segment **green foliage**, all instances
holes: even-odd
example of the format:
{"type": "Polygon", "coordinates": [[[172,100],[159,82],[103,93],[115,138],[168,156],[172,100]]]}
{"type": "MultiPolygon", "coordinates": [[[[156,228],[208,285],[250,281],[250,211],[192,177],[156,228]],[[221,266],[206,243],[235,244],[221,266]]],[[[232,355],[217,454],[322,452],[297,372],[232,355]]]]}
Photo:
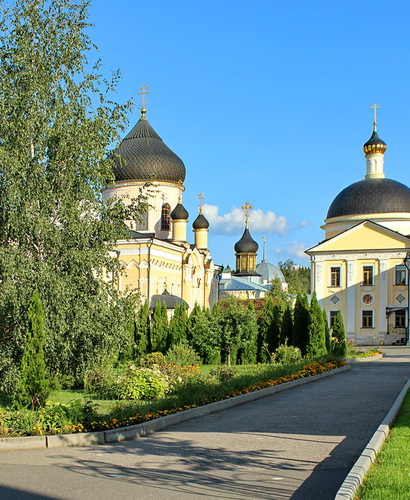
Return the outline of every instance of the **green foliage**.
{"type": "Polygon", "coordinates": [[[150,319],[148,303],[146,301],[139,309],[137,314],[135,327],[134,344],[134,359],[138,359],[146,355],[149,348],[150,334],[150,319]]]}
{"type": "Polygon", "coordinates": [[[258,360],[263,363],[270,362],[270,354],[274,351],[278,344],[279,327],[275,322],[277,317],[276,310],[276,306],[271,295],[266,298],[265,307],[260,322],[258,338],[258,360]]]}
{"type": "Polygon", "coordinates": [[[173,345],[166,353],[166,358],[167,362],[176,364],[180,366],[193,365],[197,365],[201,363],[201,359],[199,355],[190,347],[187,344],[182,343],[173,345]]]}
{"type": "Polygon", "coordinates": [[[219,315],[218,305],[214,306],[212,314],[207,310],[202,310],[196,303],[189,317],[187,327],[187,337],[189,345],[198,353],[205,364],[216,364],[220,363],[220,326],[218,321],[219,315]]]}
{"type": "Polygon", "coordinates": [[[325,336],[325,327],[322,310],[320,307],[316,297],[315,291],[312,296],[309,313],[308,328],[308,341],[306,349],[306,355],[311,358],[324,356],[327,354],[325,336]]]}
{"type": "Polygon", "coordinates": [[[142,367],[146,367],[146,368],[150,367],[163,366],[167,363],[166,358],[164,354],[160,352],[153,352],[148,354],[139,360],[139,365],[142,367]]]}
{"type": "Polygon", "coordinates": [[[323,318],[325,330],[325,337],[326,349],[329,354],[332,352],[331,348],[330,331],[328,323],[326,311],[324,310],[322,311],[323,315],[323,318]]]}
{"type": "Polygon", "coordinates": [[[235,377],[236,373],[233,369],[227,366],[220,366],[215,370],[211,370],[210,375],[213,376],[219,381],[225,384],[229,382],[235,377]]]}
{"type": "Polygon", "coordinates": [[[305,356],[308,339],[309,308],[308,300],[306,295],[302,295],[298,294],[295,304],[294,311],[293,333],[292,338],[292,345],[299,348],[301,351],[303,356],[305,356]]]}
{"type": "Polygon", "coordinates": [[[240,349],[239,353],[240,357],[239,359],[241,364],[255,364],[257,360],[257,343],[258,329],[257,318],[254,306],[252,302],[250,302],[247,308],[242,308],[243,315],[242,316],[242,327],[240,349]]]}
{"type": "Polygon", "coordinates": [[[49,387],[45,372],[44,352],[43,348],[45,340],[44,319],[44,313],[42,304],[39,293],[35,291],[32,297],[28,312],[28,325],[23,355],[21,363],[21,374],[18,398],[19,403],[25,406],[30,405],[32,409],[44,406],[49,393],[49,387]]]}
{"type": "Polygon", "coordinates": [[[168,382],[166,377],[160,370],[153,368],[138,368],[133,365],[128,368],[126,375],[122,379],[119,387],[119,391],[118,395],[119,399],[130,399],[134,400],[147,399],[149,400],[158,398],[163,396],[168,386],[168,382]]]}
{"type": "Polygon", "coordinates": [[[118,75],[109,82],[101,80],[98,64],[92,70],[85,53],[91,54],[93,45],[88,36],[87,1],[56,0],[52,1],[16,0],[10,10],[2,1],[0,9],[0,104],[2,119],[0,125],[0,296],[0,359],[4,359],[3,373],[19,365],[22,357],[28,320],[27,313],[33,291],[38,290],[42,299],[45,313],[45,359],[49,372],[78,375],[113,351],[119,352],[127,340],[127,307],[123,307],[123,299],[112,286],[120,271],[120,262],[109,252],[118,238],[128,236],[125,220],[134,218],[146,208],[146,198],[142,196],[127,203],[115,198],[103,204],[101,191],[113,178],[113,158],[108,153],[126,125],[125,114],[131,104],[117,105],[111,99],[118,75]],[[104,282],[102,274],[112,277],[112,282],[104,282]]]}
{"type": "Polygon", "coordinates": [[[282,319],[281,334],[280,339],[281,337],[281,344],[286,344],[290,342],[291,342],[292,337],[293,333],[293,325],[292,312],[290,304],[289,303],[284,311],[282,319]]]}
{"type": "Polygon", "coordinates": [[[167,342],[168,348],[174,345],[184,343],[187,341],[187,326],[188,318],[186,308],[184,304],[176,304],[173,315],[169,323],[169,332],[167,342]]]}
{"type": "Polygon", "coordinates": [[[278,262],[279,267],[283,274],[289,286],[289,292],[293,295],[299,294],[303,295],[305,294],[309,294],[310,290],[310,267],[305,267],[299,266],[292,260],[289,259],[284,262],[278,262]]]}
{"type": "Polygon", "coordinates": [[[347,345],[345,332],[343,320],[342,315],[340,311],[338,311],[334,319],[332,335],[331,346],[331,354],[345,358],[347,355],[347,345]]]}
{"type": "Polygon", "coordinates": [[[121,381],[121,377],[123,373],[123,368],[119,367],[115,367],[111,364],[106,366],[101,366],[94,369],[87,370],[84,375],[84,391],[89,394],[94,394],[103,399],[113,399],[117,398],[119,391],[119,386],[121,381]]]}
{"type": "Polygon", "coordinates": [[[168,330],[168,320],[166,307],[165,302],[158,300],[155,306],[152,317],[152,321],[150,333],[150,345],[153,352],[160,352],[165,353],[167,348],[168,330]]]}
{"type": "Polygon", "coordinates": [[[226,301],[223,301],[217,309],[214,308],[213,315],[215,320],[219,325],[221,337],[221,348],[222,362],[227,363],[228,365],[235,364],[238,360],[242,363],[252,363],[256,362],[257,348],[257,333],[258,331],[255,310],[240,306],[235,299],[230,299],[226,301]]]}
{"type": "Polygon", "coordinates": [[[275,362],[283,364],[294,364],[300,362],[302,359],[302,354],[299,348],[292,346],[280,345],[276,351],[275,356],[275,362]]]}

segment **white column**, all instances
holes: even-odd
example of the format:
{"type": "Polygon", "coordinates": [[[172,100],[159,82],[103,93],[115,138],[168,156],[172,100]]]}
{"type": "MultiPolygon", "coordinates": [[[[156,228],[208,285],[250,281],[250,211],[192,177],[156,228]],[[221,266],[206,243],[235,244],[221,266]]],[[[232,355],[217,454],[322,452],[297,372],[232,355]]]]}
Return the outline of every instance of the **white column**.
{"type": "Polygon", "coordinates": [[[384,259],[379,261],[380,292],[379,325],[379,333],[387,334],[387,329],[386,310],[388,302],[388,259],[384,259]]]}
{"type": "Polygon", "coordinates": [[[346,283],[347,289],[347,334],[352,335],[356,335],[355,328],[356,313],[355,292],[356,287],[355,278],[355,260],[348,260],[347,263],[347,279],[346,283]]]}

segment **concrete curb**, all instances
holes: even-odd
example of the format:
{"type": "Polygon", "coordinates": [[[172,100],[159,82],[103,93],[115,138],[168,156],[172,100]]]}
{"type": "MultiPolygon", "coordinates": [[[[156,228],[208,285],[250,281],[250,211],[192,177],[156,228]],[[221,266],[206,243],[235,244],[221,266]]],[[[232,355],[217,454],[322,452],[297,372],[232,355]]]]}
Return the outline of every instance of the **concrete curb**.
{"type": "Polygon", "coordinates": [[[335,496],[335,500],[353,500],[358,489],[361,485],[365,476],[388,435],[391,427],[402,405],[405,396],[410,387],[410,377],[402,390],[396,399],[393,405],[385,417],[349,473],[335,496]]]}
{"type": "Polygon", "coordinates": [[[42,436],[7,438],[0,438],[0,451],[5,450],[35,448],[55,448],[81,446],[119,442],[127,440],[134,440],[138,438],[164,429],[182,422],[221,411],[308,383],[350,370],[350,366],[344,366],[316,375],[299,379],[263,389],[197,407],[162,417],[143,423],[131,426],[97,432],[42,436]]]}
{"type": "Polygon", "coordinates": [[[372,356],[357,358],[348,358],[345,360],[347,364],[351,364],[365,362],[369,362],[378,360],[382,359],[385,355],[382,353],[380,354],[379,354],[372,356]]]}

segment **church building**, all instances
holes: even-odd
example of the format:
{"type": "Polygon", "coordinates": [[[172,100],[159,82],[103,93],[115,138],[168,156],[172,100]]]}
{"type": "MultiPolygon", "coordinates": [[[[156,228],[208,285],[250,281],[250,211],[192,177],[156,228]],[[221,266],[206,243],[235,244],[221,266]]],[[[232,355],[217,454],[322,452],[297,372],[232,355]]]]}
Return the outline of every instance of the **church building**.
{"type": "Polygon", "coordinates": [[[325,240],[306,252],[310,256],[312,291],[316,292],[320,305],[325,309],[330,326],[338,310],[342,313],[348,338],[360,345],[403,343],[408,340],[409,302],[408,275],[410,244],[410,188],[396,181],[384,177],[384,157],[387,146],[377,133],[376,107],[374,104],[373,134],[363,147],[366,161],[366,174],[364,179],[343,189],[331,203],[324,223],[325,240]]]}
{"type": "MultiPolygon", "coordinates": [[[[143,302],[148,301],[152,309],[157,299],[162,299],[171,309],[177,303],[185,302],[190,310],[196,303],[201,307],[209,308],[217,301],[218,281],[215,277],[214,265],[208,246],[208,222],[202,213],[202,204],[203,194],[199,195],[200,203],[199,213],[193,224],[193,244],[187,240],[188,213],[182,203],[186,170],[183,161],[167,147],[151,126],[146,117],[145,101],[144,100],[140,119],[115,152],[119,160],[114,168],[115,182],[103,191],[103,198],[118,197],[128,201],[139,196],[141,192],[147,194],[148,210],[139,221],[129,221],[130,235],[128,239],[117,241],[116,252],[125,269],[119,283],[120,290],[133,289],[140,293],[143,302]]],[[[141,94],[145,97],[147,87],[143,86],[141,94]]]]}
{"type": "Polygon", "coordinates": [[[234,246],[236,261],[236,269],[234,273],[228,272],[222,272],[220,276],[219,289],[219,298],[234,297],[240,299],[254,299],[263,298],[267,296],[272,288],[272,280],[279,278],[283,290],[287,292],[287,284],[283,275],[279,268],[267,262],[265,256],[265,245],[262,263],[256,264],[259,245],[252,237],[249,230],[249,212],[253,207],[247,202],[241,207],[245,214],[245,229],[241,238],[234,246]]]}

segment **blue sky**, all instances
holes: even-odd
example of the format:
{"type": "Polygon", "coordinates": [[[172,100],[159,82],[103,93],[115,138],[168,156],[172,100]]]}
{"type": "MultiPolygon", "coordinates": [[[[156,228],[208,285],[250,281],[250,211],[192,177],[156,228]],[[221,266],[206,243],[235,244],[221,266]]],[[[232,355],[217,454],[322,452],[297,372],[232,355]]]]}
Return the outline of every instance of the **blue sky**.
{"type": "Polygon", "coordinates": [[[120,68],[122,75],[116,100],[123,102],[132,96],[137,104],[130,116],[130,128],[140,117],[137,92],[144,82],[149,88],[147,119],[164,141],[185,162],[187,173],[183,202],[193,222],[197,212],[197,193],[204,192],[206,213],[211,223],[209,244],[215,263],[234,266],[234,244],[243,234],[243,219],[238,208],[248,201],[254,206],[249,229],[260,246],[259,261],[262,257],[262,237],[267,237],[267,259],[273,264],[290,258],[300,264],[309,264],[302,251],[323,240],[324,232],[321,228],[331,201],[344,187],[363,178],[366,172],[362,146],[372,133],[372,110],[368,108],[375,103],[382,106],[378,113],[378,132],[388,147],[385,160],[385,176],[410,185],[407,157],[410,117],[410,3],[405,1],[261,0],[171,0],[116,0],[94,0],[90,9],[91,37],[98,47],[105,73],[120,68]]]}

